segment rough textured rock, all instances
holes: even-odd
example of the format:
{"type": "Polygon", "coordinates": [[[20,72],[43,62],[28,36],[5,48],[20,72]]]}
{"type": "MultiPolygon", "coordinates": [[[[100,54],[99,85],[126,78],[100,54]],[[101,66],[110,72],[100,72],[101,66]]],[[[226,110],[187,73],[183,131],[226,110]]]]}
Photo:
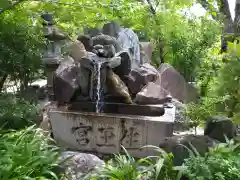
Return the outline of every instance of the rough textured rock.
{"type": "Polygon", "coordinates": [[[172,67],[171,65],[165,63],[163,64],[162,64],[158,70],[158,71],[160,74],[160,78],[159,85],[170,93],[172,97],[182,102],[187,103],[193,100],[196,100],[198,96],[197,89],[195,88],[191,85],[186,82],[183,76],[172,67]]]}
{"type": "Polygon", "coordinates": [[[131,57],[131,68],[136,68],[140,67],[140,46],[138,37],[135,32],[130,29],[126,28],[122,28],[118,23],[114,21],[110,21],[103,26],[103,34],[105,34],[116,38],[120,45],[123,50],[128,51],[131,57]]]}
{"type": "Polygon", "coordinates": [[[132,69],[137,68],[139,68],[141,63],[140,60],[140,46],[138,37],[135,32],[130,29],[126,28],[121,28],[118,34],[118,38],[117,39],[120,44],[121,48],[124,50],[125,50],[129,51],[131,58],[131,67],[132,69]]]}
{"type": "Polygon", "coordinates": [[[85,47],[83,43],[77,40],[71,44],[68,48],[69,55],[76,61],[80,61],[82,57],[86,56],[86,52],[87,54],[85,47]]]}
{"type": "Polygon", "coordinates": [[[79,41],[83,44],[86,50],[86,51],[91,52],[92,52],[93,48],[93,42],[90,36],[84,35],[79,35],[77,39],[79,41]]]}
{"type": "Polygon", "coordinates": [[[147,63],[144,63],[140,68],[132,69],[129,75],[127,85],[131,94],[135,94],[134,95],[141,91],[143,87],[147,85],[150,82],[154,82],[156,81],[158,77],[158,73],[156,69],[154,67],[147,63]]]}
{"type": "Polygon", "coordinates": [[[107,87],[110,93],[113,97],[119,97],[119,99],[122,99],[122,103],[132,104],[133,103],[127,87],[124,83],[112,70],[113,69],[107,69],[106,82],[107,87]]]}
{"type": "Polygon", "coordinates": [[[56,71],[54,77],[54,92],[57,103],[58,102],[61,104],[69,102],[70,100],[73,96],[76,91],[80,88],[81,91],[84,96],[88,91],[88,72],[86,68],[81,67],[79,63],[75,63],[73,59],[69,57],[66,57],[66,58],[60,65],[56,71]]]}
{"type": "Polygon", "coordinates": [[[171,97],[169,97],[169,92],[168,92],[155,83],[154,82],[150,82],[136,95],[135,102],[138,104],[144,105],[149,104],[162,104],[171,101],[171,97]]]}
{"type": "Polygon", "coordinates": [[[188,148],[191,150],[192,150],[192,146],[191,148],[190,144],[194,147],[195,147],[197,151],[201,154],[203,154],[208,151],[209,148],[215,146],[217,142],[217,141],[214,140],[207,136],[200,136],[188,135],[185,135],[181,136],[176,136],[165,138],[165,141],[158,146],[166,151],[173,153],[174,157],[173,161],[176,166],[182,165],[185,159],[189,157],[189,152],[187,148],[188,148]]]}
{"type": "Polygon", "coordinates": [[[121,64],[115,68],[114,67],[114,71],[121,79],[122,80],[126,83],[127,80],[125,79],[129,74],[131,70],[131,58],[128,52],[126,51],[121,51],[115,54],[116,57],[121,57],[121,64]]]}
{"type": "Polygon", "coordinates": [[[206,123],[204,131],[204,135],[206,135],[221,142],[225,142],[225,136],[229,139],[235,138],[237,134],[237,130],[236,127],[230,119],[224,116],[216,116],[209,118],[206,123]]]}
{"type": "Polygon", "coordinates": [[[105,166],[105,165],[104,161],[103,161],[96,156],[91,154],[81,153],[77,152],[68,151],[61,153],[61,159],[63,160],[67,159],[66,165],[64,166],[65,170],[65,172],[70,179],[75,180],[82,178],[86,178],[90,176],[90,174],[95,172],[99,168],[101,168],[105,166]]]}
{"type": "Polygon", "coordinates": [[[103,45],[101,46],[109,45],[113,45],[115,49],[116,52],[120,52],[121,48],[119,43],[116,39],[116,38],[106,35],[101,34],[101,35],[94,36],[92,39],[93,43],[93,46],[98,45],[103,45]]]}

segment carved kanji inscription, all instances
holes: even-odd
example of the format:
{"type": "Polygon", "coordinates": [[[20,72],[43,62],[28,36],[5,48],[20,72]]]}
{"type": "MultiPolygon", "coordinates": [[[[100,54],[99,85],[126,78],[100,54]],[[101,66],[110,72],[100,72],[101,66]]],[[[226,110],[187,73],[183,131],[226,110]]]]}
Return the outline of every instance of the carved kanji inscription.
{"type": "Polygon", "coordinates": [[[113,127],[104,125],[102,125],[96,130],[98,130],[97,137],[97,141],[96,145],[100,147],[104,146],[115,147],[116,145],[115,146],[117,139],[116,141],[115,129],[113,127]]]}
{"type": "Polygon", "coordinates": [[[137,149],[142,147],[143,143],[143,136],[144,130],[143,125],[142,127],[139,123],[129,122],[125,122],[123,134],[122,144],[125,148],[129,149],[133,148],[132,149],[138,148],[137,149]]]}
{"type": "Polygon", "coordinates": [[[88,123],[81,122],[77,123],[75,126],[74,125],[71,129],[72,134],[75,136],[76,136],[76,140],[79,145],[83,146],[87,146],[90,142],[92,134],[92,126],[88,125],[86,124],[88,123]]]}

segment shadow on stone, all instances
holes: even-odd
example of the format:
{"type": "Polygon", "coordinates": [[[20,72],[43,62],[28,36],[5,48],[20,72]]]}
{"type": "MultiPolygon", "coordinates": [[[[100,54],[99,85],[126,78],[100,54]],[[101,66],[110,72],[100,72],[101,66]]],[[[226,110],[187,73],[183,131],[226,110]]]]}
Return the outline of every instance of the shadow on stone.
{"type": "MultiPolygon", "coordinates": [[[[146,105],[142,106],[143,105],[126,104],[116,103],[105,103],[104,101],[102,111],[104,113],[124,114],[127,115],[148,116],[160,116],[164,115],[165,111],[163,107],[146,105]]],[[[73,102],[75,103],[71,103],[68,108],[69,110],[87,112],[96,112],[96,103],[92,102],[73,102]]]]}

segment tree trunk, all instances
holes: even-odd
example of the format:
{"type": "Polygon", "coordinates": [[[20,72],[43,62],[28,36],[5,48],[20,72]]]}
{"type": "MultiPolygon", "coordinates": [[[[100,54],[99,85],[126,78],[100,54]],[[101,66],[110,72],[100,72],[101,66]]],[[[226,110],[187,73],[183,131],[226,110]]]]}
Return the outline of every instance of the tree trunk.
{"type": "Polygon", "coordinates": [[[8,74],[4,74],[2,78],[0,80],[0,93],[2,91],[4,84],[8,76],[8,74]]]}
{"type": "Polygon", "coordinates": [[[238,37],[240,34],[240,0],[236,0],[235,5],[235,11],[234,26],[234,32],[238,37]]]}
{"type": "Polygon", "coordinates": [[[147,0],[147,2],[149,6],[151,13],[155,15],[156,14],[156,10],[154,9],[152,4],[151,1],[152,0],[147,0]]]}
{"type": "MultiPolygon", "coordinates": [[[[217,11],[214,7],[213,9],[212,6],[207,0],[198,0],[198,4],[199,2],[205,10],[208,11],[212,12],[216,12],[216,16],[211,15],[213,19],[218,21],[221,20],[222,20],[224,25],[223,26],[222,32],[221,47],[221,52],[226,52],[227,50],[227,42],[224,36],[225,36],[226,33],[233,33],[234,31],[233,25],[233,21],[232,19],[230,10],[228,0],[217,0],[218,5],[218,9],[217,11]]],[[[237,1],[239,0],[235,0],[237,1]]]]}
{"type": "Polygon", "coordinates": [[[224,36],[225,36],[225,34],[229,33],[233,33],[234,31],[233,25],[233,21],[232,19],[230,10],[228,0],[219,0],[219,11],[222,16],[223,14],[223,22],[224,24],[222,33],[221,46],[221,52],[226,52],[228,48],[227,47],[227,41],[224,36]]]}
{"type": "Polygon", "coordinates": [[[160,64],[164,63],[164,41],[162,40],[160,40],[159,44],[160,58],[160,64]]]}

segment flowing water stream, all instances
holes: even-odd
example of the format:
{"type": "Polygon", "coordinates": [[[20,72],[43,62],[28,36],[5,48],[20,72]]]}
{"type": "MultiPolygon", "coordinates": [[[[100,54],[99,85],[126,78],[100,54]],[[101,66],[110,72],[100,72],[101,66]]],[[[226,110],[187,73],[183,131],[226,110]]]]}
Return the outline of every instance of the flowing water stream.
{"type": "Polygon", "coordinates": [[[95,83],[96,81],[96,86],[95,84],[96,90],[94,96],[95,96],[96,106],[96,112],[99,113],[101,109],[100,100],[101,102],[101,76],[100,69],[101,71],[102,62],[96,62],[94,66],[94,78],[93,76],[95,83]]]}

